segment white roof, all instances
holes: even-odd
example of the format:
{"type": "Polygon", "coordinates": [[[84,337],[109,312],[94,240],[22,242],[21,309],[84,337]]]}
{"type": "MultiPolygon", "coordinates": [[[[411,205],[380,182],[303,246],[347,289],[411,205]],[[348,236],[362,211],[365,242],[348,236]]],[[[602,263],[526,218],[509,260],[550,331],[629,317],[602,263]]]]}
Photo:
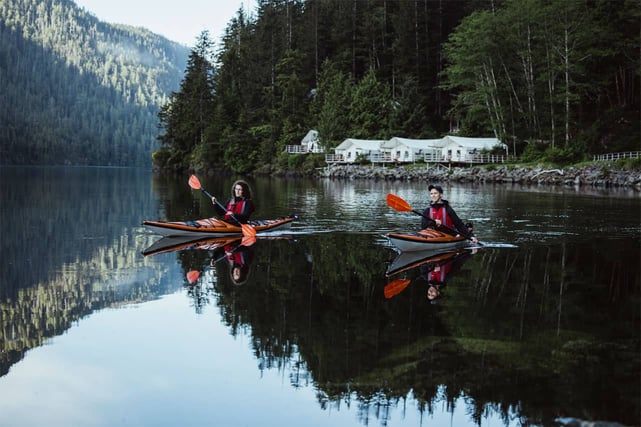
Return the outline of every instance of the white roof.
{"type": "Polygon", "coordinates": [[[340,143],[334,150],[346,150],[354,146],[358,149],[359,148],[365,150],[380,150],[382,145],[387,141],[383,140],[371,140],[353,139],[349,138],[340,143]]]}
{"type": "Polygon", "coordinates": [[[318,131],[314,130],[309,130],[305,137],[302,139],[301,144],[305,144],[313,141],[318,139],[318,131]]]}
{"type": "Polygon", "coordinates": [[[442,138],[436,139],[410,139],[406,138],[394,137],[388,141],[384,144],[383,148],[394,148],[400,145],[406,146],[410,148],[420,149],[433,148],[442,148],[446,142],[442,138]]]}
{"type": "Polygon", "coordinates": [[[494,138],[481,138],[461,137],[448,135],[443,138],[445,145],[452,143],[459,146],[467,148],[486,149],[490,149],[498,145],[505,148],[505,144],[501,143],[500,139],[494,138]]]}

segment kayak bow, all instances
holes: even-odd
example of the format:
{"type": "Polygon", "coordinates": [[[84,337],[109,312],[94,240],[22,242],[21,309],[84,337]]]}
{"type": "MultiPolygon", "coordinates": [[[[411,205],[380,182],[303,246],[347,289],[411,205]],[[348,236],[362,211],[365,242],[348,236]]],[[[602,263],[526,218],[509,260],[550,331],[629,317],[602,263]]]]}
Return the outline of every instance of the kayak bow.
{"type": "MultiPolygon", "coordinates": [[[[145,220],[142,225],[146,228],[160,235],[170,237],[184,236],[203,237],[230,236],[239,235],[243,234],[243,230],[240,226],[232,224],[217,218],[208,218],[190,221],[176,221],[172,222],[162,221],[149,221],[145,220]]],[[[285,229],[289,227],[296,216],[290,216],[269,220],[250,220],[247,224],[254,228],[256,232],[270,232],[276,229],[285,229]]]]}
{"type": "Polygon", "coordinates": [[[405,233],[390,233],[386,235],[391,244],[403,252],[451,249],[465,247],[468,243],[468,239],[460,235],[455,236],[433,229],[425,229],[417,232],[405,233]]]}

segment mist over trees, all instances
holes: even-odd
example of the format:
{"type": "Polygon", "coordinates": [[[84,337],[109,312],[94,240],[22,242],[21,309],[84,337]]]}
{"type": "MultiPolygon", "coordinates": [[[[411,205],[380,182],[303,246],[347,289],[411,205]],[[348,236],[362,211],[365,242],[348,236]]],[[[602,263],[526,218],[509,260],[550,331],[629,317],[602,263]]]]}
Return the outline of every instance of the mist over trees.
{"type": "Polygon", "coordinates": [[[189,168],[226,168],[239,172],[287,167],[286,144],[298,144],[309,129],[317,129],[324,147],[333,148],[346,138],[384,139],[396,136],[411,138],[436,138],[459,126],[461,136],[496,136],[510,146],[510,153],[528,159],[544,154],[559,161],[580,161],[586,154],[639,149],[639,27],[641,7],[637,1],[580,0],[408,1],[281,0],[260,2],[255,16],[247,17],[243,9],[231,20],[217,50],[205,32],[194,50],[179,93],[174,93],[160,116],[162,149],[155,155],[155,166],[178,170],[189,168]],[[190,86],[206,79],[212,87],[209,98],[195,92],[190,86]],[[193,115],[178,107],[187,102],[201,106],[193,115]],[[187,122],[197,123],[197,138],[188,131],[180,131],[187,122]],[[204,124],[195,117],[204,111],[213,111],[204,124]]]}
{"type": "Polygon", "coordinates": [[[0,164],[49,164],[149,166],[152,151],[158,148],[158,113],[170,92],[179,86],[189,49],[143,29],[103,23],[70,0],[2,0],[0,4],[0,164]]]}

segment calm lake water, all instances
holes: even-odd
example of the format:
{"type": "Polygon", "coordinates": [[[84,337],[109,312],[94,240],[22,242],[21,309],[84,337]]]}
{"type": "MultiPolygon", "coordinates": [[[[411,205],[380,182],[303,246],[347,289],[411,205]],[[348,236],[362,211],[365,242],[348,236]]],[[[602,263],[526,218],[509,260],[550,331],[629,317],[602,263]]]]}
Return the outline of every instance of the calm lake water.
{"type": "MultiPolygon", "coordinates": [[[[428,200],[427,183],[249,178],[258,208],[256,219],[298,214],[292,229],[238,250],[248,264],[248,280],[235,285],[221,249],[210,245],[144,256],[143,252],[159,239],[141,226],[143,219],[180,220],[213,216],[211,202],[188,186],[186,177],[159,178],[144,170],[99,168],[0,168],[0,243],[0,426],[15,426],[548,426],[561,419],[604,420],[630,426],[640,424],[641,404],[641,196],[632,190],[444,184],[445,196],[464,220],[473,222],[483,247],[424,258],[400,258],[384,236],[386,232],[417,230],[421,217],[392,210],[384,199],[393,192],[421,211],[428,200]],[[439,276],[441,296],[432,304],[427,298],[427,277],[439,276]],[[191,283],[186,273],[194,271],[198,279],[191,283]]],[[[220,197],[228,196],[233,177],[200,177],[204,188],[220,197]]]]}

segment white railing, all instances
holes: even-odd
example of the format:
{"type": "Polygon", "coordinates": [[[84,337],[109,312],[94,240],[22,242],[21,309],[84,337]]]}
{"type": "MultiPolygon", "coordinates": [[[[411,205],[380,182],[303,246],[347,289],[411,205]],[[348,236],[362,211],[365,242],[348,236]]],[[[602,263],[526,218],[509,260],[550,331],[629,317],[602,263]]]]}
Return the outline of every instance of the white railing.
{"type": "Polygon", "coordinates": [[[609,161],[623,159],[632,159],[641,158],[641,151],[637,151],[635,152],[628,152],[614,153],[595,155],[593,157],[593,161],[609,161]]]}
{"type": "Polygon", "coordinates": [[[343,163],[345,162],[344,157],[343,155],[337,154],[326,154],[325,157],[325,162],[328,163],[343,163]]]}
{"type": "Polygon", "coordinates": [[[504,163],[508,160],[506,155],[479,154],[475,155],[470,155],[466,156],[464,162],[469,163],[478,163],[482,164],[495,163],[504,163]]]}
{"type": "MultiPolygon", "coordinates": [[[[425,153],[422,159],[425,163],[438,163],[436,164],[451,163],[484,164],[489,164],[504,163],[508,160],[508,156],[504,155],[480,154],[461,156],[449,156],[438,153],[425,153]]],[[[641,150],[634,152],[627,152],[603,154],[593,156],[593,161],[610,161],[622,159],[634,159],[641,158],[641,150]]],[[[413,163],[404,159],[395,160],[390,153],[379,153],[366,156],[367,160],[373,163],[413,163]]],[[[353,163],[353,160],[347,162],[343,154],[325,154],[325,163],[353,163]]]]}
{"type": "Polygon", "coordinates": [[[460,163],[477,164],[500,163],[505,163],[507,160],[507,156],[503,155],[479,154],[468,154],[464,156],[450,156],[433,153],[424,154],[423,160],[427,163],[460,163]]]}
{"type": "Polygon", "coordinates": [[[286,148],[286,152],[289,154],[298,154],[307,153],[306,147],[304,147],[301,145],[287,145],[286,148]]]}
{"type": "Polygon", "coordinates": [[[323,153],[324,151],[323,149],[315,148],[311,150],[309,150],[306,146],[300,145],[286,145],[286,152],[289,154],[298,154],[319,153],[323,153]]]}
{"type": "Polygon", "coordinates": [[[371,154],[367,156],[367,160],[368,160],[372,163],[390,163],[394,161],[389,153],[377,153],[375,154],[371,154]]]}
{"type": "MultiPolygon", "coordinates": [[[[426,163],[456,163],[479,164],[505,163],[509,157],[502,155],[479,154],[462,156],[444,156],[439,153],[428,153],[423,155],[422,160],[426,163]]],[[[395,163],[403,164],[412,163],[416,161],[410,160],[396,159],[389,153],[377,153],[368,155],[365,158],[372,163],[384,163],[382,164],[395,163]]],[[[355,160],[346,161],[344,155],[340,154],[325,154],[325,163],[353,163],[355,160]]]]}

